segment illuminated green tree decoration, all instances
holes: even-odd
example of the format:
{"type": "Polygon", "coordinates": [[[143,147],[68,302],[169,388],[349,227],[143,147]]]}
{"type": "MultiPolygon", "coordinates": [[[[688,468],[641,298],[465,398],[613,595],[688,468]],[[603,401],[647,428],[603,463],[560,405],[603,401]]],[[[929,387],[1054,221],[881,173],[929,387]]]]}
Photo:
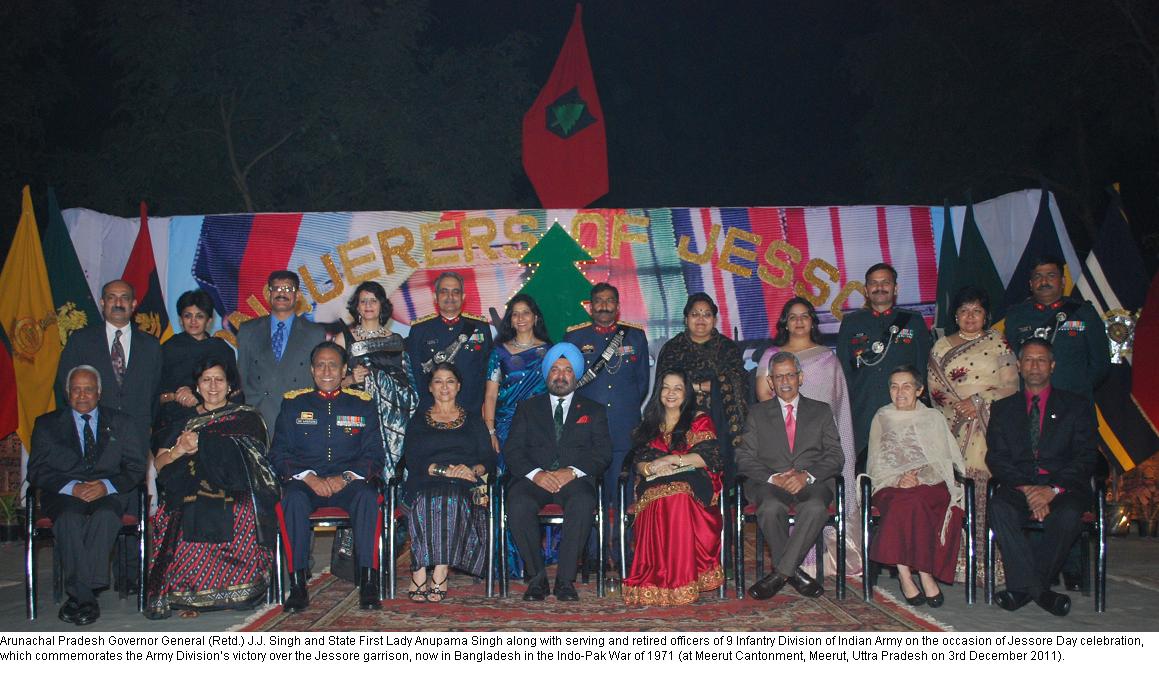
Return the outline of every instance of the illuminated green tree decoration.
{"type": "Polygon", "coordinates": [[[593,261],[592,257],[556,222],[522,258],[520,262],[534,267],[532,275],[520,290],[532,296],[539,305],[544,317],[549,334],[553,342],[560,341],[568,327],[590,319],[583,305],[589,298],[592,284],[579,269],[578,264],[593,261]]]}

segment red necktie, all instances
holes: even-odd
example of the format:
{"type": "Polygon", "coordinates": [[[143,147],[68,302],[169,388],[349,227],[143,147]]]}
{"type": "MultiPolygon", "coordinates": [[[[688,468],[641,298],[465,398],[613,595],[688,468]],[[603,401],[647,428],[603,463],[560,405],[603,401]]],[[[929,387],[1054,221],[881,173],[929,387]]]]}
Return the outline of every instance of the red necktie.
{"type": "Polygon", "coordinates": [[[796,426],[796,422],[792,404],[786,404],[786,414],[785,425],[790,451],[793,452],[795,438],[796,426]]]}

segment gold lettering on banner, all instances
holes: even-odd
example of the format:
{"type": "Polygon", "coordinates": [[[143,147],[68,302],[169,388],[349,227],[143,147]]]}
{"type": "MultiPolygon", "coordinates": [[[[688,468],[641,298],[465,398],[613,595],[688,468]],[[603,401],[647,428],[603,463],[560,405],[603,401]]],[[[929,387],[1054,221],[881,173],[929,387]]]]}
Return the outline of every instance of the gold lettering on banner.
{"type": "MultiPolygon", "coordinates": [[[[222,339],[227,342],[236,349],[238,346],[235,334],[230,331],[223,328],[215,332],[213,336],[222,339]]],[[[230,320],[233,324],[233,315],[231,315],[230,320]]],[[[245,315],[245,320],[249,320],[249,317],[245,315]]],[[[240,323],[235,324],[235,329],[240,323]]],[[[234,314],[239,314],[235,312],[234,314]]]]}
{"type": "Polygon", "coordinates": [[[753,270],[739,265],[729,260],[733,256],[754,263],[756,259],[756,250],[762,241],[760,236],[741,229],[733,227],[727,231],[725,241],[721,249],[720,256],[717,263],[718,268],[729,272],[735,275],[747,278],[751,277],[753,270]],[[739,239],[752,244],[755,249],[751,250],[739,247],[736,242],[739,239]]]}
{"type": "Polygon", "coordinates": [[[794,287],[796,295],[805,298],[816,307],[821,306],[831,294],[831,285],[817,275],[818,269],[828,275],[833,285],[840,285],[840,272],[834,265],[820,258],[813,258],[807,263],[802,271],[803,281],[797,281],[794,287]],[[816,293],[810,292],[810,286],[817,289],[816,293]]]}
{"type": "Polygon", "coordinates": [[[437,235],[443,232],[454,231],[458,228],[452,220],[423,223],[420,227],[420,236],[426,267],[431,268],[452,265],[460,262],[459,256],[454,252],[436,255],[435,251],[441,251],[457,248],[458,243],[453,239],[436,240],[437,235]]]}
{"type": "Polygon", "coordinates": [[[650,227],[650,219],[644,216],[631,215],[625,212],[619,212],[614,216],[611,234],[611,259],[620,259],[622,244],[629,243],[648,244],[648,234],[644,232],[630,232],[628,228],[632,226],[639,226],[645,228],[650,227]]]}
{"type": "Polygon", "coordinates": [[[471,263],[474,259],[473,248],[477,246],[489,260],[497,260],[499,256],[491,247],[491,243],[495,239],[497,232],[495,224],[490,218],[482,217],[464,218],[460,224],[460,229],[463,253],[466,262],[471,263]],[[486,231],[481,235],[472,235],[471,230],[475,226],[481,227],[486,231]]]}
{"type": "Polygon", "coordinates": [[[354,286],[364,281],[374,279],[379,276],[377,269],[369,269],[360,274],[356,271],[356,267],[374,262],[376,258],[372,249],[365,254],[355,258],[349,256],[354,249],[370,246],[370,239],[368,234],[356,239],[337,246],[337,252],[342,266],[346,281],[349,285],[354,286]]]}
{"type": "Polygon", "coordinates": [[[785,240],[773,240],[765,251],[764,260],[769,267],[762,266],[758,268],[758,276],[767,283],[777,288],[787,288],[791,286],[794,278],[793,265],[800,263],[802,255],[800,250],[785,240]],[[782,252],[788,259],[782,259],[776,255],[782,252]]]}
{"type": "Polygon", "coordinates": [[[841,321],[843,317],[843,313],[842,308],[854,292],[862,294],[863,300],[867,300],[864,290],[864,285],[859,281],[853,280],[848,282],[836,296],[830,308],[831,312],[835,319],[841,321]]]}
{"type": "Polygon", "coordinates": [[[538,220],[530,214],[508,216],[503,223],[504,235],[507,239],[518,243],[514,245],[505,245],[502,250],[508,259],[518,260],[538,242],[538,237],[530,231],[538,227],[538,220]],[[517,244],[526,245],[522,247],[517,244]]]}
{"type": "MultiPolygon", "coordinates": [[[[268,310],[255,296],[251,295],[247,299],[247,304],[254,313],[256,317],[260,317],[268,315],[268,310]]],[[[268,304],[269,301],[268,289],[263,293],[268,304]]]]}
{"type": "Polygon", "coordinates": [[[707,240],[707,247],[702,253],[692,253],[689,249],[691,241],[691,237],[687,235],[682,235],[678,243],[678,256],[683,260],[699,265],[706,265],[711,259],[715,250],[716,241],[719,236],[721,225],[713,223],[711,227],[707,240]]]}
{"type": "Polygon", "coordinates": [[[589,224],[596,225],[596,244],[594,248],[583,247],[592,258],[598,258],[606,252],[606,235],[607,223],[605,218],[600,213],[578,213],[572,218],[571,229],[571,236],[577,242],[581,242],[581,235],[583,226],[589,224]]]}
{"type": "MultiPolygon", "coordinates": [[[[337,297],[343,292],[345,285],[330,254],[322,254],[321,260],[332,281],[332,288],[327,292],[321,293],[307,267],[303,265],[298,268],[298,272],[307,290],[316,303],[320,305],[337,297]]],[[[299,294],[299,301],[304,300],[303,294],[299,294]]]]}
{"type": "Polygon", "coordinates": [[[394,256],[413,269],[417,269],[419,265],[418,261],[414,258],[411,252],[414,246],[414,238],[410,230],[404,227],[378,231],[377,238],[381,252],[384,270],[388,274],[395,274],[394,256]],[[396,246],[390,246],[390,240],[396,236],[401,238],[402,242],[396,246]]]}

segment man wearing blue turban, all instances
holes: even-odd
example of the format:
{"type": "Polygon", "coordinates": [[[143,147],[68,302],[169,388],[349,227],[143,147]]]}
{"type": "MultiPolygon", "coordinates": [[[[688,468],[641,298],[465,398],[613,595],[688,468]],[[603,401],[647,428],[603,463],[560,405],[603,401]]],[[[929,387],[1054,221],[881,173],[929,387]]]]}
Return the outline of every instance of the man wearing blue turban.
{"type": "Polygon", "coordinates": [[[548,580],[540,541],[539,510],[550,503],[562,506],[564,514],[554,595],[561,601],[579,600],[574,584],[580,553],[594,522],[594,511],[598,503],[596,486],[611,459],[611,446],[605,409],[602,405],[575,393],[577,379],[584,369],[583,356],[577,347],[569,343],[560,343],[551,347],[544,358],[542,367],[548,393],[527,399],[517,407],[504,450],[511,478],[507,499],[508,527],[524,561],[528,586],[523,600],[544,600],[548,592],[548,580]]]}

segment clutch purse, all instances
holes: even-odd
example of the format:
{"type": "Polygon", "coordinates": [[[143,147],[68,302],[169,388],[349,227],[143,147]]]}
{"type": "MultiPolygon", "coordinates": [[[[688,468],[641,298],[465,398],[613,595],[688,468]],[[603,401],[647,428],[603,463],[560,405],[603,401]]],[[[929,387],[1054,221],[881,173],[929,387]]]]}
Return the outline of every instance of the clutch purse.
{"type": "Polygon", "coordinates": [[[479,483],[470,490],[472,504],[476,506],[485,507],[489,506],[489,487],[487,483],[487,473],[479,477],[479,483]]]}
{"type": "Polygon", "coordinates": [[[697,467],[690,465],[686,465],[675,470],[670,474],[663,476],[659,474],[655,474],[645,477],[645,481],[650,482],[658,478],[665,477],[687,472],[695,471],[697,467]]]}

